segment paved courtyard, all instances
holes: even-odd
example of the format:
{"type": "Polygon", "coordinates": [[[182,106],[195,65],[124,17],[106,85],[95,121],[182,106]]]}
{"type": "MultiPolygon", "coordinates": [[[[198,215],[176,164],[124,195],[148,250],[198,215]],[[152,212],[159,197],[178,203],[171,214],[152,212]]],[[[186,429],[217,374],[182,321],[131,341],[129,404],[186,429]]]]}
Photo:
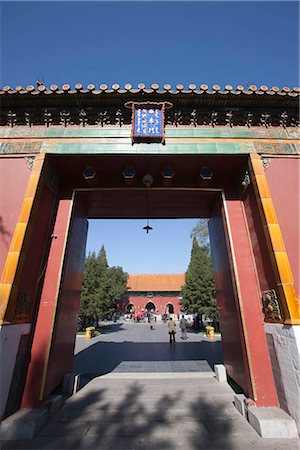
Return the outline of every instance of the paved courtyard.
{"type": "Polygon", "coordinates": [[[166,323],[157,322],[152,331],[148,323],[135,323],[119,321],[115,323],[109,322],[101,324],[101,335],[87,341],[84,336],[78,336],[76,340],[74,363],[74,371],[82,373],[99,375],[111,372],[159,372],[163,371],[174,372],[180,372],[201,371],[201,361],[207,361],[212,369],[215,364],[223,363],[221,339],[219,334],[214,340],[209,339],[201,333],[188,329],[188,338],[185,342],[180,339],[180,333],[177,329],[175,344],[170,344],[166,323]]]}

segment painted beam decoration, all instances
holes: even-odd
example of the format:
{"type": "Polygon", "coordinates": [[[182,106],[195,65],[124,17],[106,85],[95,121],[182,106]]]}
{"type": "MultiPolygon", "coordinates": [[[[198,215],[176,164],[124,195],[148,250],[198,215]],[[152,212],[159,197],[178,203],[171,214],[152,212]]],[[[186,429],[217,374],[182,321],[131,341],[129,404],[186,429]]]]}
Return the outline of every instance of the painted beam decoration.
{"type": "Polygon", "coordinates": [[[167,102],[154,103],[146,102],[139,103],[129,102],[124,106],[132,108],[132,130],[131,134],[132,140],[132,144],[137,143],[160,143],[164,144],[165,138],[165,108],[173,105],[167,102]]]}

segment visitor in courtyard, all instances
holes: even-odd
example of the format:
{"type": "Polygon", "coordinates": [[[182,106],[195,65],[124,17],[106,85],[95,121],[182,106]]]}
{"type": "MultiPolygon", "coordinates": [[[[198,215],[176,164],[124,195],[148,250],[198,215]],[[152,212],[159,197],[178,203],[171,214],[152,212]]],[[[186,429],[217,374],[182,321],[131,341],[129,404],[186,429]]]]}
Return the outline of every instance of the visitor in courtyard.
{"type": "Polygon", "coordinates": [[[150,319],[149,317],[150,321],[149,319],[150,323],[150,329],[153,330],[154,328],[155,317],[153,313],[150,313],[150,319]]]}
{"type": "Polygon", "coordinates": [[[184,316],[183,314],[180,320],[179,325],[179,326],[181,330],[181,339],[186,340],[187,338],[187,331],[186,333],[187,325],[187,321],[184,316]]]}
{"type": "Polygon", "coordinates": [[[168,330],[170,339],[170,343],[175,342],[176,324],[174,320],[173,321],[171,317],[170,318],[168,322],[168,330]]]}

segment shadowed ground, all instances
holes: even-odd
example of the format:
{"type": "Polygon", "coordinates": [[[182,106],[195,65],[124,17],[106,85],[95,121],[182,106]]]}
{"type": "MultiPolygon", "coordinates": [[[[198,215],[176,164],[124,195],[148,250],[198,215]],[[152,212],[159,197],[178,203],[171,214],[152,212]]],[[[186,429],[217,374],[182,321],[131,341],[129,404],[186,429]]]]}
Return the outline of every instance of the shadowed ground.
{"type": "Polygon", "coordinates": [[[194,450],[203,449],[262,450],[266,449],[281,450],[298,450],[300,440],[262,439],[236,409],[233,404],[234,392],[226,382],[218,383],[209,365],[222,362],[221,343],[219,338],[213,343],[198,333],[189,333],[187,341],[181,342],[177,333],[178,343],[169,345],[165,324],[157,324],[156,330],[151,331],[148,324],[126,324],[118,323],[105,326],[102,333],[99,337],[89,340],[77,337],[74,365],[75,370],[86,373],[85,385],[78,393],[67,400],[61,410],[33,441],[20,441],[2,442],[2,449],[39,450],[47,449],[70,450],[84,449],[97,450],[194,450]]]}

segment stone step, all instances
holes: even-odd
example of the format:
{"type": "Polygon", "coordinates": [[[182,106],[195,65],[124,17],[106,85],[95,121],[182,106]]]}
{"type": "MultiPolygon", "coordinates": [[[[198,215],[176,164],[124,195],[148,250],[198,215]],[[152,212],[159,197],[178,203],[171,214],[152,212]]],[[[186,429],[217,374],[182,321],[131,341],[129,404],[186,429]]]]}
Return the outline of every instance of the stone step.
{"type": "MultiPolygon", "coordinates": [[[[194,376],[172,372],[163,374],[157,373],[130,373],[128,377],[112,374],[94,378],[79,391],[65,401],[64,406],[29,445],[24,441],[11,441],[12,447],[7,441],[4,448],[25,448],[32,449],[57,448],[63,450],[88,449],[99,450],[123,450],[136,448],[146,450],[189,449],[228,448],[232,449],[273,448],[285,450],[287,437],[289,450],[296,449],[299,442],[295,437],[295,433],[285,435],[285,440],[277,439],[274,447],[269,447],[250,424],[234,406],[234,392],[226,382],[219,382],[210,374],[206,377],[198,373],[194,376]]],[[[254,412],[257,418],[260,411],[258,407],[258,413],[254,412]]],[[[267,442],[273,445],[271,439],[267,442]]]]}

